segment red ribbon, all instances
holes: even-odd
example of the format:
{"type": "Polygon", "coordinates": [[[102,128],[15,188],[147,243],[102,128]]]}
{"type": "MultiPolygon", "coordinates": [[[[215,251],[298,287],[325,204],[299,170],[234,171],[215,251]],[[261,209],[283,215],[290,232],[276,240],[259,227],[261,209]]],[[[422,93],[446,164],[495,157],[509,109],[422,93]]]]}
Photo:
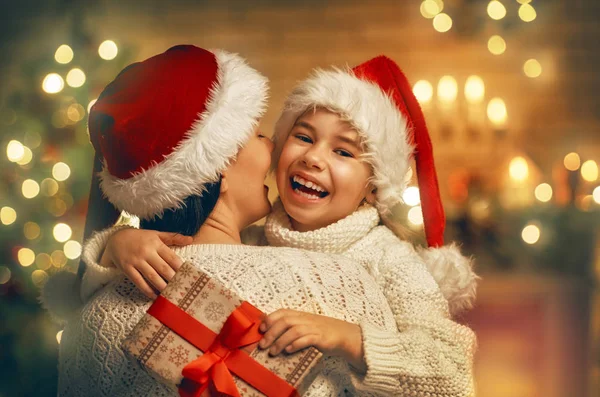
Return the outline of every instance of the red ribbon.
{"type": "Polygon", "coordinates": [[[153,316],[166,326],[200,350],[205,353],[185,366],[182,373],[185,379],[178,391],[181,397],[199,397],[211,383],[218,395],[233,397],[241,397],[233,380],[232,372],[268,397],[299,397],[296,389],[256,361],[240,348],[258,342],[262,337],[259,326],[264,315],[261,311],[245,301],[230,314],[219,334],[217,334],[180,308],[162,296],[159,296],[148,310],[148,314],[153,316]]]}

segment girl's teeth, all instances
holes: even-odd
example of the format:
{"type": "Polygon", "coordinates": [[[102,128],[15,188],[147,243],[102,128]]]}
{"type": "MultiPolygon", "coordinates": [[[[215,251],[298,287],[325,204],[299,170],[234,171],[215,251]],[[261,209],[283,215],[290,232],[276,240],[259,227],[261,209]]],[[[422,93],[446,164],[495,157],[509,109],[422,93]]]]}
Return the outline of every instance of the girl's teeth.
{"type": "Polygon", "coordinates": [[[313,183],[309,181],[304,185],[308,188],[312,188],[313,187],[313,183]]]}

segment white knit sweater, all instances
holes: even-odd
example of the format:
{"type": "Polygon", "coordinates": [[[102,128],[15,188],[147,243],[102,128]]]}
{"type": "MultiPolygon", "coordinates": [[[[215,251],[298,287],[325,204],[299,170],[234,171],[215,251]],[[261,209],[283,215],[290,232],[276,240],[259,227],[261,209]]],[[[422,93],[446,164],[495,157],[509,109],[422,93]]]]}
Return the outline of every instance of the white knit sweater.
{"type": "MultiPolygon", "coordinates": [[[[280,308],[288,308],[325,315],[382,331],[395,329],[395,322],[385,298],[371,277],[362,266],[344,256],[286,248],[256,247],[239,245],[194,245],[174,250],[177,254],[218,279],[226,286],[268,314],[280,308]]],[[[97,258],[105,244],[106,234],[97,236],[86,245],[84,259],[89,267],[87,277],[95,274],[105,281],[117,274],[117,278],[93,295],[87,304],[68,320],[62,336],[59,355],[59,396],[157,396],[176,395],[176,390],[155,380],[144,368],[124,354],[121,346],[123,340],[147,310],[151,303],[132,283],[112,269],[103,268],[89,258],[97,258]]],[[[324,367],[304,396],[374,395],[370,393],[356,393],[356,387],[366,390],[366,386],[360,386],[362,378],[353,372],[345,361],[339,358],[324,357],[324,367]]]]}
{"type": "MultiPolygon", "coordinates": [[[[363,335],[363,344],[368,370],[365,376],[352,375],[352,382],[359,395],[374,393],[386,396],[474,396],[474,383],[472,369],[476,340],[474,333],[468,328],[451,321],[446,300],[440,292],[440,286],[446,297],[454,301],[456,307],[469,306],[473,298],[476,278],[467,260],[455,261],[452,270],[443,265],[436,270],[435,263],[424,264],[423,253],[417,253],[409,243],[399,240],[388,228],[379,225],[379,215],[374,208],[367,206],[333,225],[311,232],[302,233],[291,230],[290,222],[280,203],[276,203],[264,229],[255,227],[244,233],[245,241],[259,245],[287,246],[328,253],[339,253],[356,260],[372,275],[391,306],[397,327],[392,330],[373,326],[367,322],[360,323],[363,335]],[[435,274],[439,287],[433,279],[431,273],[435,274]]],[[[91,265],[84,276],[82,294],[84,298],[119,273],[116,269],[102,268],[95,263],[108,238],[118,228],[112,228],[94,236],[84,247],[84,260],[91,265]]]]}
{"type": "Polygon", "coordinates": [[[447,302],[421,257],[408,242],[402,241],[387,227],[379,225],[380,219],[376,209],[370,206],[361,207],[358,211],[332,225],[310,232],[300,232],[292,230],[290,221],[281,204],[277,202],[265,225],[264,232],[268,243],[272,246],[300,248],[315,251],[342,254],[360,262],[374,278],[389,302],[397,324],[397,330],[391,331],[372,328],[367,324],[362,324],[364,350],[368,369],[367,374],[356,387],[362,390],[376,390],[385,395],[458,397],[474,395],[473,360],[476,347],[476,337],[472,330],[451,320],[447,302]]]}

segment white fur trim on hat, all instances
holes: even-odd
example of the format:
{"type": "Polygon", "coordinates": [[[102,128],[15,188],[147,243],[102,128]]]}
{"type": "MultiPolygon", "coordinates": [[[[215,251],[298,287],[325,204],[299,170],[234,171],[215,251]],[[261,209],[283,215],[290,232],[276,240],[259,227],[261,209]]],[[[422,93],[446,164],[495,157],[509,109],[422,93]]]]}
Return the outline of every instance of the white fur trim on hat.
{"type": "Polygon", "coordinates": [[[252,68],[238,55],[220,51],[214,51],[218,65],[218,74],[217,81],[210,92],[205,112],[201,114],[188,133],[188,137],[177,146],[172,153],[159,163],[127,179],[121,179],[111,175],[106,166],[100,173],[101,187],[108,200],[119,209],[147,220],[162,215],[164,210],[181,208],[183,200],[190,195],[202,193],[205,184],[218,181],[221,173],[235,157],[240,148],[244,146],[251,136],[266,108],[268,85],[268,79],[252,68]]]}
{"type": "Polygon", "coordinates": [[[377,189],[376,205],[380,213],[386,214],[402,200],[402,194],[407,184],[405,177],[408,171],[414,148],[410,140],[408,123],[393,101],[377,84],[362,80],[355,76],[351,70],[344,71],[337,69],[328,71],[317,69],[313,75],[299,84],[286,100],[283,112],[275,127],[274,137],[275,149],[273,153],[273,165],[276,166],[289,133],[298,117],[311,108],[322,107],[338,114],[358,131],[366,147],[366,160],[372,165],[374,174],[372,181],[377,189]]]}
{"type": "Polygon", "coordinates": [[[480,278],[473,270],[473,263],[472,259],[462,255],[456,243],[448,246],[433,248],[419,249],[418,253],[424,261],[429,271],[438,284],[439,288],[449,304],[449,308],[452,315],[457,314],[465,310],[472,308],[476,297],[477,282],[480,278]]]}

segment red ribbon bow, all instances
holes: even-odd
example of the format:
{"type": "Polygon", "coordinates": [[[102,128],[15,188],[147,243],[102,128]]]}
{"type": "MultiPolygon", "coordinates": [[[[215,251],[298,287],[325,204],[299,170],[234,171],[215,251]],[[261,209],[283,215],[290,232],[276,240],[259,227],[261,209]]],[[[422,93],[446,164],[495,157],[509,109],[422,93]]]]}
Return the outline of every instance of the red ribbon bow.
{"type": "Polygon", "coordinates": [[[240,348],[257,342],[263,337],[258,328],[263,316],[262,312],[252,305],[245,301],[231,313],[218,335],[177,306],[162,296],[159,296],[147,312],[193,345],[205,353],[185,366],[182,373],[185,379],[179,389],[180,397],[199,397],[211,383],[218,394],[231,397],[240,397],[238,390],[233,379],[232,372],[268,397],[297,397],[298,393],[295,388],[257,362],[240,348]]]}

